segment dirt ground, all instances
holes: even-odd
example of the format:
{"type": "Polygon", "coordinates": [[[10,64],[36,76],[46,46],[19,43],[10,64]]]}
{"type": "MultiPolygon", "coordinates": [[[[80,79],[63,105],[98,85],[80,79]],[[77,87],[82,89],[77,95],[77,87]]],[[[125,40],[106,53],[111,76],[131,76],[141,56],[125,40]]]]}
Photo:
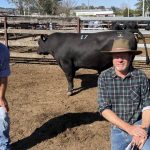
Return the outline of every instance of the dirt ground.
{"type": "Polygon", "coordinates": [[[11,125],[11,129],[10,133],[11,137],[11,141],[13,149],[18,150],[30,149],[35,150],[84,150],[88,149],[95,150],[109,150],[109,138],[108,123],[101,118],[97,112],[96,92],[97,76],[95,71],[89,70],[82,70],[78,71],[75,81],[75,85],[76,91],[74,96],[68,97],[66,94],[67,85],[65,76],[61,69],[56,65],[25,64],[12,64],[11,66],[12,74],[9,79],[9,84],[7,93],[7,97],[9,101],[10,111],[11,125]],[[82,84],[83,89],[80,88],[82,84]]]}
{"type": "MultiPolygon", "coordinates": [[[[9,102],[10,110],[9,115],[10,113],[11,127],[10,131],[12,150],[24,150],[28,149],[35,150],[110,150],[109,129],[109,123],[99,116],[97,109],[98,105],[96,100],[97,96],[97,72],[92,70],[88,70],[82,69],[78,71],[75,80],[75,94],[69,98],[66,94],[67,84],[64,74],[60,68],[56,65],[28,64],[17,64],[13,63],[11,66],[12,75],[9,78],[9,83],[7,93],[7,98],[9,102]]],[[[147,66],[142,68],[147,74],[150,77],[149,67],[147,66]]]]}

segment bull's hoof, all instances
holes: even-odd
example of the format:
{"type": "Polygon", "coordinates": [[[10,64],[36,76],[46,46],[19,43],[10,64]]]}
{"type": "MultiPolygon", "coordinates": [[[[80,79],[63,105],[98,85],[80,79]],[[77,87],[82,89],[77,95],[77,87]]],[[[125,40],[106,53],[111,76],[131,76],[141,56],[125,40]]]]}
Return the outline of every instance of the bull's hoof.
{"type": "Polygon", "coordinates": [[[72,92],[67,92],[67,96],[71,96],[72,94],[72,92]]]}

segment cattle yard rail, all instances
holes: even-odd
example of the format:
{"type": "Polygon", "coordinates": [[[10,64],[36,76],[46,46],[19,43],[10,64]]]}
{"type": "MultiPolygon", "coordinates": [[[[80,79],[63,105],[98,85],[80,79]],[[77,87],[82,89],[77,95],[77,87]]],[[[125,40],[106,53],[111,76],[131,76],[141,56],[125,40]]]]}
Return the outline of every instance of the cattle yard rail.
{"type": "Polygon", "coordinates": [[[39,55],[36,53],[24,53],[12,52],[10,53],[11,63],[30,63],[34,64],[32,63],[37,64],[37,63],[40,64],[38,63],[43,64],[48,64],[55,65],[57,64],[55,60],[52,56],[53,55],[39,55]]]}
{"type": "MultiPolygon", "coordinates": [[[[56,32],[73,33],[92,33],[97,32],[110,31],[109,28],[112,22],[114,21],[118,21],[121,23],[125,21],[132,21],[136,22],[141,26],[145,27],[144,26],[150,23],[150,18],[148,17],[79,17],[81,18],[73,17],[68,17],[48,16],[0,16],[0,42],[4,43],[6,46],[10,47],[10,54],[12,59],[15,60],[18,58],[24,59],[45,60],[54,60],[53,58],[49,58],[49,56],[40,56],[36,54],[36,50],[38,45],[38,40],[40,35],[45,35],[45,34],[49,35],[56,32]],[[90,21],[99,21],[99,22],[98,26],[94,27],[95,26],[90,27],[89,24],[90,21]],[[27,50],[22,50],[22,48],[27,48],[27,50]]],[[[150,31],[146,31],[142,29],[141,31],[145,37],[149,37],[150,33],[150,31]]],[[[137,45],[140,49],[144,47],[143,43],[141,43],[137,45]]],[[[147,48],[150,48],[150,44],[147,43],[147,48]]]]}

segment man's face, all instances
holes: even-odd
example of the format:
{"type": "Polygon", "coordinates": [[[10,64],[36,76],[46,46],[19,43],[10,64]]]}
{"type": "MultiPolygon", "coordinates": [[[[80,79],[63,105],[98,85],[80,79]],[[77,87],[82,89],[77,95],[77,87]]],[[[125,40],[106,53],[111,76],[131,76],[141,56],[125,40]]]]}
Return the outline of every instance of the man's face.
{"type": "Polygon", "coordinates": [[[126,72],[127,71],[130,64],[131,56],[129,53],[116,53],[114,54],[113,55],[113,64],[115,68],[116,71],[122,72],[126,72]]]}

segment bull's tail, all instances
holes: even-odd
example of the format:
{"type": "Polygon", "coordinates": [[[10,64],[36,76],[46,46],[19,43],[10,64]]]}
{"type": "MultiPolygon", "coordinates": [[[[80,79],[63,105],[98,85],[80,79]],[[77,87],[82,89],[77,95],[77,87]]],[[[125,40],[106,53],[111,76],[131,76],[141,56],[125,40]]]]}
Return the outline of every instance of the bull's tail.
{"type": "Polygon", "coordinates": [[[150,62],[147,48],[145,39],[142,33],[141,33],[138,29],[137,32],[141,37],[143,41],[145,49],[146,57],[146,64],[149,64],[150,62]]]}

